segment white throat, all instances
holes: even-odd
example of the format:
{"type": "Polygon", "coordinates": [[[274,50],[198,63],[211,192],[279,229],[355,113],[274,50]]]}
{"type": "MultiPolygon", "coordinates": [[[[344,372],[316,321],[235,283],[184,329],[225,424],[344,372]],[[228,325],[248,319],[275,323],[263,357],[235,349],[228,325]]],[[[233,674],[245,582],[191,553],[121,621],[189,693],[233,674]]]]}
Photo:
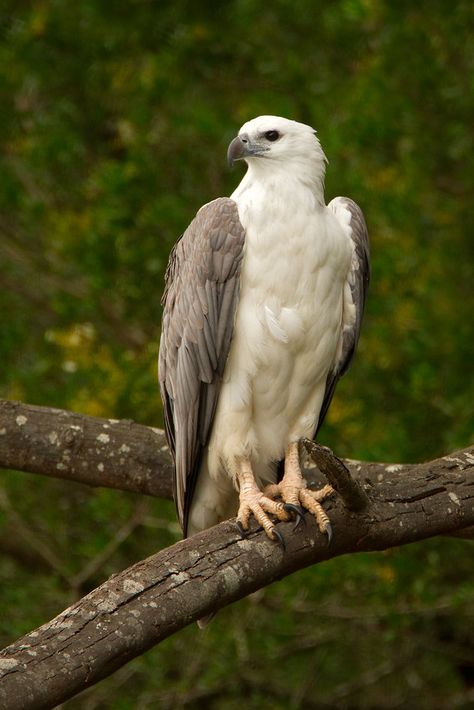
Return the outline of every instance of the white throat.
{"type": "Polygon", "coordinates": [[[249,163],[247,172],[231,197],[238,205],[241,218],[247,223],[246,214],[249,210],[255,216],[259,215],[268,220],[269,215],[275,220],[281,212],[285,217],[290,213],[311,213],[319,211],[325,207],[324,191],[324,166],[322,162],[320,170],[316,172],[314,164],[310,171],[306,162],[296,166],[294,162],[290,167],[281,161],[270,161],[264,162],[265,159],[252,159],[249,163]]]}
{"type": "Polygon", "coordinates": [[[268,209],[282,203],[286,209],[297,209],[312,204],[314,209],[325,207],[324,188],[325,166],[325,157],[322,151],[312,156],[294,157],[290,160],[260,157],[247,159],[248,169],[241,182],[231,196],[236,202],[241,202],[247,192],[252,191],[252,201],[259,196],[266,201],[268,209]]]}

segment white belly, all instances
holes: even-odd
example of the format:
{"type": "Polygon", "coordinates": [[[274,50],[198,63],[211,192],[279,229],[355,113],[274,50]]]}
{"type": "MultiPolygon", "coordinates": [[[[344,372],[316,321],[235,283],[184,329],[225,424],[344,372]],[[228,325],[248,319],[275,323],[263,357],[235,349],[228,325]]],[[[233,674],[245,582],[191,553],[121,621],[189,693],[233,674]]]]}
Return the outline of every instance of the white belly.
{"type": "Polygon", "coordinates": [[[190,516],[190,532],[205,527],[233,514],[237,509],[235,490],[235,457],[249,457],[258,483],[270,482],[275,475],[275,463],[283,458],[287,444],[304,436],[312,437],[317,426],[327,375],[334,361],[341,332],[344,285],[350,264],[352,248],[346,235],[324,209],[308,214],[292,215],[292,232],[282,229],[278,219],[263,222],[254,232],[246,225],[248,215],[239,203],[239,214],[246,230],[246,249],[242,268],[240,299],[236,314],[233,338],[207,453],[202,466],[190,516]]]}

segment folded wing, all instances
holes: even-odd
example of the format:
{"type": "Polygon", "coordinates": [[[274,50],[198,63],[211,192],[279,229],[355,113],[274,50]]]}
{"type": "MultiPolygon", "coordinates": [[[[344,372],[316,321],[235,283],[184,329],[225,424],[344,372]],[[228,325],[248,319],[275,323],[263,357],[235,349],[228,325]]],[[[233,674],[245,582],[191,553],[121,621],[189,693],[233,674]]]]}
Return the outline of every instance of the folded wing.
{"type": "Polygon", "coordinates": [[[219,198],[201,208],[172,251],[166,272],[165,289],[162,301],[164,308],[159,360],[159,377],[168,442],[175,461],[174,496],[180,523],[186,536],[189,511],[204,448],[209,440],[223,374],[229,351],[233,332],[235,312],[239,298],[240,274],[245,236],[235,202],[227,198],[219,198]]]}
{"type": "Polygon", "coordinates": [[[351,266],[345,288],[343,316],[343,327],[341,339],[335,360],[327,378],[324,398],[315,435],[321,426],[330,404],[338,381],[348,370],[352,361],[359,338],[366,297],[370,278],[370,253],[368,231],[363,213],[359,206],[352,200],[346,197],[336,197],[327,206],[334,214],[352,241],[353,251],[351,266]]]}

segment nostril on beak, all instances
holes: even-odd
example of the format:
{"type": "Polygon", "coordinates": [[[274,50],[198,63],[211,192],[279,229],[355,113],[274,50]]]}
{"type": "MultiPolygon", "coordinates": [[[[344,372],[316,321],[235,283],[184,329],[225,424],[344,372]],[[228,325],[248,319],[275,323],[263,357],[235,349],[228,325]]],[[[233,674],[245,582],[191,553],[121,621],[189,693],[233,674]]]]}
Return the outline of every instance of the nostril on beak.
{"type": "Polygon", "coordinates": [[[242,143],[246,144],[248,141],[249,140],[247,134],[242,134],[244,135],[240,135],[239,137],[242,143]]]}

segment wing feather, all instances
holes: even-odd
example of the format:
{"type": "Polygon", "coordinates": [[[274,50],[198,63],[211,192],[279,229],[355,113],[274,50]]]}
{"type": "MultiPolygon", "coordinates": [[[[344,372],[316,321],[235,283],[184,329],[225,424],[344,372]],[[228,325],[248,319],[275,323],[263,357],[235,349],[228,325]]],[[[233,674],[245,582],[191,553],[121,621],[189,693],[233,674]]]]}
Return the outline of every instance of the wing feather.
{"type": "Polygon", "coordinates": [[[360,334],[363,314],[370,277],[370,250],[368,232],[363,212],[354,201],[346,197],[336,197],[329,203],[328,208],[332,210],[338,220],[350,237],[353,245],[353,257],[346,285],[349,297],[343,312],[343,326],[341,342],[335,360],[327,378],[324,398],[319,417],[316,435],[322,424],[332,399],[338,380],[347,372],[353,359],[360,334]]]}
{"type": "Polygon", "coordinates": [[[162,301],[164,308],[159,360],[159,377],[168,442],[175,462],[174,494],[179,520],[186,536],[189,511],[204,448],[208,443],[215,414],[221,381],[230,347],[239,292],[245,233],[239,219],[236,203],[228,198],[219,198],[201,208],[188,228],[172,250],[166,272],[164,293],[162,301]]]}

